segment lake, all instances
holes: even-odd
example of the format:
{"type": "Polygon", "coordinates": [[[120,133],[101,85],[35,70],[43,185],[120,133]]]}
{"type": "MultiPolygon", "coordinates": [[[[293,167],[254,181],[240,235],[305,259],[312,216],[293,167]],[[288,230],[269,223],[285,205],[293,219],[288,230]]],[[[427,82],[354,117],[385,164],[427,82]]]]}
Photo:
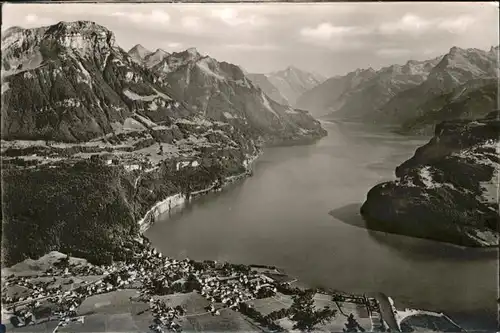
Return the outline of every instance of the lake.
{"type": "Polygon", "coordinates": [[[238,263],[275,265],[312,286],[323,286],[356,293],[376,291],[383,292],[395,299],[397,305],[445,312],[467,329],[494,329],[496,325],[496,312],[498,260],[495,252],[478,249],[468,249],[436,242],[366,230],[358,211],[371,187],[382,181],[394,179],[394,168],[412,155],[417,147],[427,142],[427,138],[405,137],[361,124],[347,123],[323,123],[330,134],[313,145],[269,148],[254,164],[254,175],[221,191],[201,197],[184,207],[162,217],[145,234],[158,249],[167,256],[200,260],[208,259],[238,263]]]}

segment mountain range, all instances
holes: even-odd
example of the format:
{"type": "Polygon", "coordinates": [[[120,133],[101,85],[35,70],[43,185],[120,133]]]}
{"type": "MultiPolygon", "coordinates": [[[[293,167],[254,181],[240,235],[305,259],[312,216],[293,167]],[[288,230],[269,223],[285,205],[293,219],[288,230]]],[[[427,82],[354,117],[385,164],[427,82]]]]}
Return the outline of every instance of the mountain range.
{"type": "Polygon", "coordinates": [[[2,139],[39,139],[72,142],[83,141],[122,130],[125,122],[140,119],[151,112],[151,104],[155,103],[161,107],[155,113],[158,121],[189,114],[185,105],[173,99],[165,89],[156,83],[154,75],[135,63],[130,56],[115,44],[114,34],[107,29],[92,22],[80,21],[70,23],[62,22],[52,26],[36,29],[8,29],[2,40],[3,66],[4,75],[2,83],[2,139]]]}
{"type": "Polygon", "coordinates": [[[403,125],[402,131],[425,132],[419,125],[429,128],[440,121],[450,119],[449,112],[438,110],[438,106],[443,107],[453,100],[453,108],[463,117],[470,119],[483,116],[494,108],[495,98],[494,85],[498,77],[498,58],[499,46],[486,51],[477,49],[462,49],[454,46],[444,56],[422,61],[409,60],[405,65],[393,65],[377,70],[371,69],[358,69],[343,76],[335,76],[304,93],[299,97],[295,106],[301,109],[309,110],[313,115],[333,119],[342,119],[398,126],[403,125]],[[484,107],[472,109],[472,105],[481,105],[484,107]],[[491,93],[479,94],[479,90],[484,90],[491,93]],[[479,99],[482,101],[471,102],[471,98],[474,100],[479,99]],[[428,114],[433,114],[426,120],[428,114]]]}
{"type": "Polygon", "coordinates": [[[8,28],[2,35],[2,212],[3,247],[2,263],[12,264],[56,249],[73,253],[97,262],[104,256],[122,257],[124,243],[135,237],[152,223],[158,211],[168,211],[172,206],[189,200],[193,196],[217,190],[226,184],[251,174],[251,162],[260,154],[262,145],[311,143],[327,134],[320,123],[308,113],[274,101],[248,79],[240,67],[202,55],[194,48],[171,54],[159,49],[153,52],[137,45],[128,53],[116,44],[114,33],[101,25],[89,21],[60,22],[46,27],[26,29],[18,27],[8,28]]]}
{"type": "MultiPolygon", "coordinates": [[[[396,95],[383,106],[371,115],[374,121],[399,124],[412,119],[416,117],[420,117],[431,110],[425,108],[426,101],[444,94],[448,93],[472,80],[489,78],[493,79],[498,78],[498,57],[499,47],[493,47],[488,51],[476,49],[463,49],[456,47],[452,47],[431,70],[426,80],[419,84],[396,95]]],[[[484,81],[480,80],[475,82],[476,86],[484,81]]]]}
{"type": "Polygon", "coordinates": [[[2,98],[3,102],[2,115],[2,139],[49,139],[59,141],[83,141],[122,130],[127,121],[153,122],[158,125],[168,122],[170,118],[199,117],[230,123],[252,136],[274,144],[287,141],[311,140],[326,134],[319,123],[307,113],[275,102],[249,80],[238,66],[200,55],[195,49],[170,54],[160,49],[152,52],[139,45],[126,52],[116,44],[114,34],[104,27],[89,21],[61,22],[53,26],[31,29],[9,28],[2,37],[2,98]]]}
{"type": "Polygon", "coordinates": [[[137,44],[132,48],[128,51],[128,53],[134,61],[140,64],[145,65],[148,69],[156,65],[160,62],[166,57],[170,55],[169,53],[159,48],[155,50],[157,51],[152,51],[148,50],[141,45],[137,44]]]}

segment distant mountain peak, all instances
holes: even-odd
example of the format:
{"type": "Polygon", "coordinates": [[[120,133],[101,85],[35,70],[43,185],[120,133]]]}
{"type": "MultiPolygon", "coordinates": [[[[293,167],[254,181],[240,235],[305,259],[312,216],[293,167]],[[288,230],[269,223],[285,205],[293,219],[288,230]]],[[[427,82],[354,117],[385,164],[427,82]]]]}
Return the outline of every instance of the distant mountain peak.
{"type": "Polygon", "coordinates": [[[184,51],[187,52],[190,56],[194,57],[198,57],[201,56],[201,55],[195,47],[191,47],[184,51]]]}
{"type": "Polygon", "coordinates": [[[286,69],[276,71],[268,74],[269,75],[279,75],[277,76],[289,75],[292,73],[307,74],[311,74],[293,65],[290,65],[285,68],[286,69]]]}
{"type": "Polygon", "coordinates": [[[280,100],[282,96],[288,101],[290,105],[293,105],[299,96],[306,91],[323,82],[326,78],[321,75],[303,70],[293,65],[289,65],[284,69],[268,73],[263,75],[269,80],[269,84],[262,79],[260,79],[265,89],[270,84],[279,90],[280,95],[276,99],[280,100]]]}
{"type": "Polygon", "coordinates": [[[152,52],[140,44],[136,44],[135,46],[131,48],[128,52],[129,55],[136,60],[142,61],[148,55],[152,53],[152,52]]]}
{"type": "Polygon", "coordinates": [[[449,79],[458,83],[462,83],[470,78],[471,75],[476,77],[486,75],[492,75],[496,72],[495,65],[498,61],[495,51],[491,52],[474,48],[464,49],[454,46],[449,51],[433,69],[433,75],[441,78],[444,74],[449,79]],[[449,74],[453,71],[453,75],[449,74]],[[464,73],[470,73],[467,75],[464,73]]]}
{"type": "Polygon", "coordinates": [[[162,49],[158,48],[155,52],[152,52],[146,55],[143,59],[144,63],[145,63],[146,67],[150,68],[158,64],[163,61],[166,57],[170,55],[171,54],[167,52],[162,49]]]}
{"type": "Polygon", "coordinates": [[[132,47],[129,51],[130,52],[135,51],[142,52],[146,52],[150,53],[151,51],[147,49],[143,46],[140,44],[136,44],[136,45],[132,47]]]}
{"type": "Polygon", "coordinates": [[[159,53],[157,54],[161,53],[163,54],[167,54],[169,53],[164,50],[160,48],[157,48],[154,53],[159,53]]]}
{"type": "Polygon", "coordinates": [[[293,65],[289,65],[285,70],[286,71],[298,71],[303,72],[303,70],[302,70],[297,67],[293,65]]]}
{"type": "Polygon", "coordinates": [[[178,68],[187,64],[194,64],[198,61],[205,58],[211,59],[210,57],[201,55],[196,48],[192,47],[180,52],[166,53],[168,52],[162,53],[163,50],[161,50],[153,56],[153,54],[148,57],[147,62],[149,62],[150,58],[156,58],[154,62],[147,65],[152,68],[164,74],[176,71],[178,68]]]}

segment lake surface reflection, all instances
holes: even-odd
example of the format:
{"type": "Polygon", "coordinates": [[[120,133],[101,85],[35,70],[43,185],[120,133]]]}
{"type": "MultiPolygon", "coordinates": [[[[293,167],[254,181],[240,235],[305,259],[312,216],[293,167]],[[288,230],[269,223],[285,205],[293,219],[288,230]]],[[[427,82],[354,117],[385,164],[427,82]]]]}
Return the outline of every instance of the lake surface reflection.
{"type": "Polygon", "coordinates": [[[430,241],[366,230],[359,214],[359,208],[370,188],[380,182],[393,179],[395,167],[413,155],[415,148],[428,141],[421,138],[406,138],[390,133],[384,133],[360,124],[324,123],[330,135],[310,146],[280,147],[267,149],[255,165],[254,175],[219,192],[199,198],[183,209],[165,216],[146,232],[152,243],[166,255],[179,258],[210,259],[239,263],[276,265],[309,284],[354,292],[380,291],[392,296],[398,305],[444,311],[466,328],[484,329],[496,327],[496,312],[498,260],[496,252],[463,248],[430,241]]]}

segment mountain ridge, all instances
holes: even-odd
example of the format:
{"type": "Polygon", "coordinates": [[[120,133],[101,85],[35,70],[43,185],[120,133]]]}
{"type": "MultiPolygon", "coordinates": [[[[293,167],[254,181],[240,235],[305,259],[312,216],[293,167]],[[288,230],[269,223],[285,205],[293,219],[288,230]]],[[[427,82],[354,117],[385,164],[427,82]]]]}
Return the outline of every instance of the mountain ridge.
{"type": "Polygon", "coordinates": [[[304,136],[309,136],[308,131],[312,135],[324,135],[323,131],[319,130],[319,123],[307,113],[276,102],[267,96],[265,92],[248,78],[239,66],[224,62],[220,62],[206,55],[202,55],[195,49],[191,48],[185,51],[171,54],[151,69],[165,82],[169,82],[169,85],[176,96],[209,118],[236,124],[247,131],[253,131],[256,135],[266,137],[270,140],[275,141],[270,137],[280,137],[285,141],[304,136]]]}
{"type": "Polygon", "coordinates": [[[134,62],[127,53],[115,45],[115,38],[113,33],[102,26],[86,21],[62,22],[42,29],[25,29],[19,32],[18,41],[4,46],[2,66],[11,68],[2,79],[2,119],[2,139],[50,139],[73,142],[89,139],[119,130],[127,119],[137,114],[147,116],[148,110],[146,98],[161,105],[161,121],[186,113],[186,106],[172,99],[167,91],[155,83],[156,78],[134,62]],[[10,55],[20,54],[22,59],[35,55],[38,63],[23,68],[26,62],[18,64],[13,60],[16,69],[9,63],[10,55]]]}
{"type": "Polygon", "coordinates": [[[428,100],[449,93],[454,89],[470,80],[498,77],[498,54],[499,46],[492,46],[489,51],[472,48],[464,49],[454,46],[445,55],[426,60],[409,60],[402,65],[398,64],[383,67],[378,70],[369,69],[357,69],[342,76],[332,77],[316,87],[302,94],[297,101],[296,106],[310,111],[316,116],[320,116],[331,119],[344,119],[352,121],[397,125],[410,122],[414,119],[422,116],[426,111],[424,106],[428,100]]]}
{"type": "Polygon", "coordinates": [[[416,117],[421,115],[423,111],[420,107],[427,100],[436,96],[449,93],[454,89],[470,80],[478,78],[498,77],[498,46],[487,51],[473,48],[463,49],[456,47],[452,47],[447,54],[444,55],[439,63],[434,66],[426,80],[420,84],[414,87],[404,91],[400,95],[395,96],[376,112],[373,113],[371,119],[378,121],[396,123],[402,123],[416,117]],[[400,111],[404,109],[404,113],[400,111]]]}
{"type": "MultiPolygon", "coordinates": [[[[248,117],[252,117],[255,121],[247,124],[222,117],[223,112],[210,113],[214,120],[230,122],[247,130],[254,135],[265,135],[271,142],[278,136],[281,140],[318,137],[325,135],[318,122],[304,112],[300,112],[269,102],[264,94],[256,99],[259,93],[237,65],[217,61],[207,56],[203,56],[194,48],[170,54],[160,49],[152,53],[139,45],[132,47],[132,56],[115,44],[114,34],[104,27],[90,21],[58,22],[48,27],[28,29],[12,29],[2,41],[2,68],[4,73],[2,85],[2,100],[6,107],[2,108],[2,117],[7,120],[2,125],[2,139],[35,139],[39,138],[72,141],[86,140],[119,130],[128,118],[143,117],[160,125],[171,118],[207,115],[198,109],[197,94],[207,94],[191,84],[191,99],[183,91],[185,82],[189,87],[190,72],[193,67],[198,80],[234,86],[226,92],[232,94],[229,99],[236,101],[241,96],[234,96],[234,87],[239,85],[238,93],[243,95],[240,106],[248,117]],[[272,114],[262,117],[252,112],[252,107],[244,103],[254,103],[254,108],[272,114]],[[146,65],[133,58],[134,53],[144,58],[146,65]],[[183,83],[177,81],[176,75],[185,76],[183,83]],[[33,99],[21,98],[21,90],[33,99]],[[268,126],[274,127],[273,131],[265,131],[268,126]],[[178,70],[189,71],[181,74],[178,70]],[[286,132],[281,135],[278,129],[286,132]],[[280,116],[275,109],[280,109],[280,116]]],[[[222,105],[231,108],[231,102],[222,96],[222,105]]]]}

